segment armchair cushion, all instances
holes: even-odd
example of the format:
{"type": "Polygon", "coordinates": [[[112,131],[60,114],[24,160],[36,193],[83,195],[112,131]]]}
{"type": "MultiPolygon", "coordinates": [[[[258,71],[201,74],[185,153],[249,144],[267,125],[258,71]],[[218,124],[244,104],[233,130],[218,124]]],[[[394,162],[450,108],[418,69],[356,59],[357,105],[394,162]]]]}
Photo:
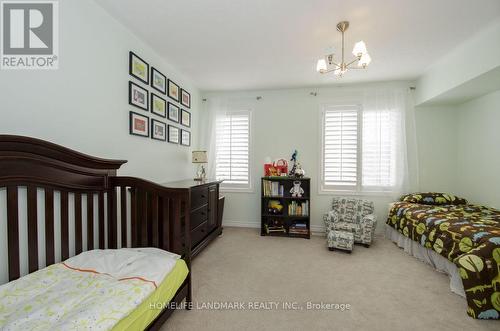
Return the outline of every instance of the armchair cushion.
{"type": "Polygon", "coordinates": [[[359,234],[360,232],[360,225],[355,223],[346,222],[338,221],[340,222],[335,222],[333,226],[333,230],[343,231],[350,232],[354,234],[359,234]]]}

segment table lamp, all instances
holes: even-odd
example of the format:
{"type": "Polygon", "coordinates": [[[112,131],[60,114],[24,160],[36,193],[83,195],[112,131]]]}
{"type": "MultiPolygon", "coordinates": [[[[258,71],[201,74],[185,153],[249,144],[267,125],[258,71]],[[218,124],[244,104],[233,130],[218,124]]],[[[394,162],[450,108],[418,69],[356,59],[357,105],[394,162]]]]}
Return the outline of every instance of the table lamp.
{"type": "Polygon", "coordinates": [[[204,164],[208,162],[207,153],[206,151],[192,151],[192,163],[195,164],[199,164],[195,180],[198,181],[204,181],[206,178],[206,173],[205,169],[204,164]]]}

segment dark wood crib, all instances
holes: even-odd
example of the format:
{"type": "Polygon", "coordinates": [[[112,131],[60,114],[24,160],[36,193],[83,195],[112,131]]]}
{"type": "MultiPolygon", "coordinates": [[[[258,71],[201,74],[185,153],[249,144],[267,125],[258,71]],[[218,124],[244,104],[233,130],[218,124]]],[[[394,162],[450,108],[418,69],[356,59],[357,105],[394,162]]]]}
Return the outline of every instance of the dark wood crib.
{"type": "MultiPolygon", "coordinates": [[[[45,141],[28,137],[9,135],[0,135],[0,190],[6,190],[7,208],[8,272],[10,281],[21,277],[20,258],[20,223],[19,206],[26,206],[27,250],[28,272],[32,272],[80,253],[84,250],[129,247],[156,247],[181,255],[190,270],[191,244],[188,207],[191,201],[189,191],[172,190],[141,178],[116,176],[116,171],[127,161],[100,159],[45,141]],[[39,262],[38,239],[41,234],[45,240],[45,266],[39,262]],[[39,215],[42,208],[44,233],[38,234],[39,215]],[[56,238],[60,238],[57,245],[61,254],[56,254],[56,238]],[[55,221],[60,232],[56,233],[55,221]]],[[[178,304],[185,299],[191,303],[191,272],[172,300],[178,304]]],[[[157,330],[174,311],[169,303],[148,329],[157,330]]]]}

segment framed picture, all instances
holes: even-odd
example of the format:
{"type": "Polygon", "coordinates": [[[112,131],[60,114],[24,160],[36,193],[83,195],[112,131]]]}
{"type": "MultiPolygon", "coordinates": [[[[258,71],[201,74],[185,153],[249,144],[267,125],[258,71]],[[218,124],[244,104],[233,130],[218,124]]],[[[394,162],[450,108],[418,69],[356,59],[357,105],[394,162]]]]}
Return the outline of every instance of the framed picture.
{"type": "Polygon", "coordinates": [[[149,64],[142,59],[130,50],[129,55],[129,74],[134,77],[146,84],[149,84],[149,64]]]}
{"type": "Polygon", "coordinates": [[[166,117],[166,104],[167,104],[166,100],[153,93],[151,93],[151,112],[162,117],[166,117]]]}
{"type": "Polygon", "coordinates": [[[168,125],[168,142],[172,143],[179,144],[180,134],[180,129],[174,126],[170,125],[168,125]]]}
{"type": "Polygon", "coordinates": [[[152,119],[151,120],[151,138],[157,140],[166,141],[166,137],[167,133],[166,134],[167,128],[166,123],[152,119]]]}
{"type": "Polygon", "coordinates": [[[129,82],[129,104],[135,106],[144,110],[148,111],[148,91],[145,89],[137,85],[130,81],[129,82]]]}
{"type": "Polygon", "coordinates": [[[181,89],[181,104],[188,108],[190,108],[190,93],[189,93],[183,89],[181,89]]]}
{"type": "Polygon", "coordinates": [[[149,119],[148,117],[134,112],[130,112],[130,118],[129,133],[133,135],[136,135],[145,137],[149,137],[149,119]]]}
{"type": "Polygon", "coordinates": [[[183,109],[181,111],[181,124],[187,127],[190,127],[191,125],[191,113],[183,109]]]}
{"type": "Polygon", "coordinates": [[[151,86],[155,89],[163,94],[166,94],[166,90],[167,82],[166,76],[153,67],[152,66],[151,75],[151,86]]]}
{"type": "Polygon", "coordinates": [[[178,85],[169,79],[168,82],[168,96],[174,100],[178,102],[179,102],[179,99],[180,89],[178,85]]]}
{"type": "Polygon", "coordinates": [[[191,144],[191,134],[190,132],[185,130],[181,130],[181,145],[188,146],[192,145],[191,144]]]}
{"type": "Polygon", "coordinates": [[[168,102],[168,119],[170,120],[178,123],[179,121],[179,111],[180,111],[179,107],[172,103],[168,102]]]}

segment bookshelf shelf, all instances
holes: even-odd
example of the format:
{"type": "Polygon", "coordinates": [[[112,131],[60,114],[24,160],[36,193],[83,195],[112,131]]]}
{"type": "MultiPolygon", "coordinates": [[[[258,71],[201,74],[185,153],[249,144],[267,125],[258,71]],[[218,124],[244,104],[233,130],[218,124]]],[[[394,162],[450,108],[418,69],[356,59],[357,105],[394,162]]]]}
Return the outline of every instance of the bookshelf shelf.
{"type": "Polygon", "coordinates": [[[262,177],[261,182],[261,236],[267,236],[292,237],[310,239],[310,178],[282,177],[262,177]],[[299,181],[301,187],[304,191],[301,197],[293,197],[290,192],[293,186],[295,181],[299,181]],[[269,212],[280,209],[277,214],[269,212]]]}

